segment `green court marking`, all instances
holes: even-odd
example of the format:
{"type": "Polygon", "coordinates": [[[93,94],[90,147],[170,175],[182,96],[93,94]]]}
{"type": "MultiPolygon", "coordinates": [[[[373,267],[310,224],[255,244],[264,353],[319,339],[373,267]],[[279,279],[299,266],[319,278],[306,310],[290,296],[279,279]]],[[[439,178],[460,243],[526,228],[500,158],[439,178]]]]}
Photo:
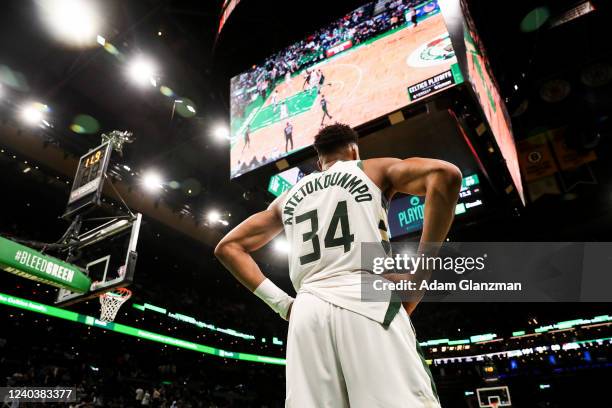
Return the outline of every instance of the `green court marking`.
{"type": "MultiPolygon", "coordinates": [[[[284,100],[287,106],[288,118],[301,114],[311,109],[315,102],[318,96],[316,88],[300,92],[284,100]]],[[[279,100],[275,110],[273,105],[269,105],[261,109],[254,118],[251,123],[251,130],[252,132],[280,121],[281,103],[284,102],[279,100]]]]}
{"type": "Polygon", "coordinates": [[[232,118],[231,123],[231,134],[235,135],[239,133],[241,137],[242,135],[241,131],[246,119],[250,116],[253,111],[260,108],[265,102],[265,100],[259,93],[257,98],[246,106],[244,114],[242,117],[236,117],[232,118]]]}
{"type": "Polygon", "coordinates": [[[74,312],[6,294],[0,292],[0,304],[38,313],[49,316],[80,323],[99,328],[164,344],[215,356],[234,359],[268,364],[285,365],[287,360],[281,358],[245,353],[228,351],[181,339],[117,323],[101,321],[93,317],[74,312]]]}

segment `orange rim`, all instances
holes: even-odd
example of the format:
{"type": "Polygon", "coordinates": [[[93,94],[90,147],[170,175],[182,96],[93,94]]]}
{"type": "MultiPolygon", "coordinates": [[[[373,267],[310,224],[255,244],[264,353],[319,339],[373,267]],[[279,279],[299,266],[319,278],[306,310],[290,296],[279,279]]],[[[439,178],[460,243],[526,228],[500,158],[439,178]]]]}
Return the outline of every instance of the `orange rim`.
{"type": "Polygon", "coordinates": [[[132,294],[132,293],[129,289],[125,288],[119,288],[105,293],[100,296],[102,297],[111,296],[116,297],[129,298],[132,294]]]}

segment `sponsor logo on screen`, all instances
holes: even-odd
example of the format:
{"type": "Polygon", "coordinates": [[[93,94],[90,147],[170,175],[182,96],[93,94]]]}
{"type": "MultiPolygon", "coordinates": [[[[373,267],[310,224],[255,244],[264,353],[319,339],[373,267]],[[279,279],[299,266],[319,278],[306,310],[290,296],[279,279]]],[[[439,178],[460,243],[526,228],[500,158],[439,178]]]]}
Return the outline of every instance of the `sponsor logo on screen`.
{"type": "Polygon", "coordinates": [[[347,41],[342,42],[331,47],[327,49],[326,54],[327,58],[332,56],[340,53],[352,47],[353,44],[351,40],[347,40],[347,41]]]}

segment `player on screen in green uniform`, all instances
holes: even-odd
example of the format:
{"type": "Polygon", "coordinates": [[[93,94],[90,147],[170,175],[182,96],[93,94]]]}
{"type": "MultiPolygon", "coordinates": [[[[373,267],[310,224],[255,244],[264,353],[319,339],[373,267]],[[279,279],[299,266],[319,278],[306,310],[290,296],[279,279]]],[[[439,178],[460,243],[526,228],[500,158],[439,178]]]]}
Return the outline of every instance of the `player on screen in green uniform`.
{"type": "Polygon", "coordinates": [[[329,117],[329,119],[333,119],[331,115],[329,113],[327,107],[327,101],[325,97],[325,95],[321,94],[321,98],[320,102],[323,113],[323,116],[321,122],[321,126],[323,126],[324,122],[326,117],[329,117]]]}
{"type": "Polygon", "coordinates": [[[248,124],[245,130],[244,135],[244,145],[242,151],[244,151],[247,146],[250,147],[250,124],[248,124]]]}

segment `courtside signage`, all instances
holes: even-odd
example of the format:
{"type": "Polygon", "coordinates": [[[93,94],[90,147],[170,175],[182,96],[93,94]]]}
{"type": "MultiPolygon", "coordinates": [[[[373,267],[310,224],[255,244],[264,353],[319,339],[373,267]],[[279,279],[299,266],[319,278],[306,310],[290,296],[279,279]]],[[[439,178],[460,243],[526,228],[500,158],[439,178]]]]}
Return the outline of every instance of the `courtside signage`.
{"type": "Polygon", "coordinates": [[[0,267],[6,271],[28,279],[43,282],[50,285],[70,290],[76,292],[83,293],[89,290],[91,285],[91,280],[75,266],[67,263],[55,258],[45,255],[32,249],[4,238],[0,237],[0,267]]]}
{"type": "Polygon", "coordinates": [[[117,323],[101,321],[91,316],[81,314],[55,307],[6,294],[0,292],[0,304],[17,308],[71,321],[80,323],[123,334],[167,345],[199,352],[205,354],[214,355],[220,357],[268,364],[285,365],[286,359],[246,353],[228,351],[181,339],[156,333],[117,323]]]}
{"type": "Polygon", "coordinates": [[[347,41],[342,42],[331,47],[327,49],[326,54],[328,58],[332,56],[340,53],[346,50],[347,50],[353,46],[353,44],[351,40],[347,40],[347,41]]]}

